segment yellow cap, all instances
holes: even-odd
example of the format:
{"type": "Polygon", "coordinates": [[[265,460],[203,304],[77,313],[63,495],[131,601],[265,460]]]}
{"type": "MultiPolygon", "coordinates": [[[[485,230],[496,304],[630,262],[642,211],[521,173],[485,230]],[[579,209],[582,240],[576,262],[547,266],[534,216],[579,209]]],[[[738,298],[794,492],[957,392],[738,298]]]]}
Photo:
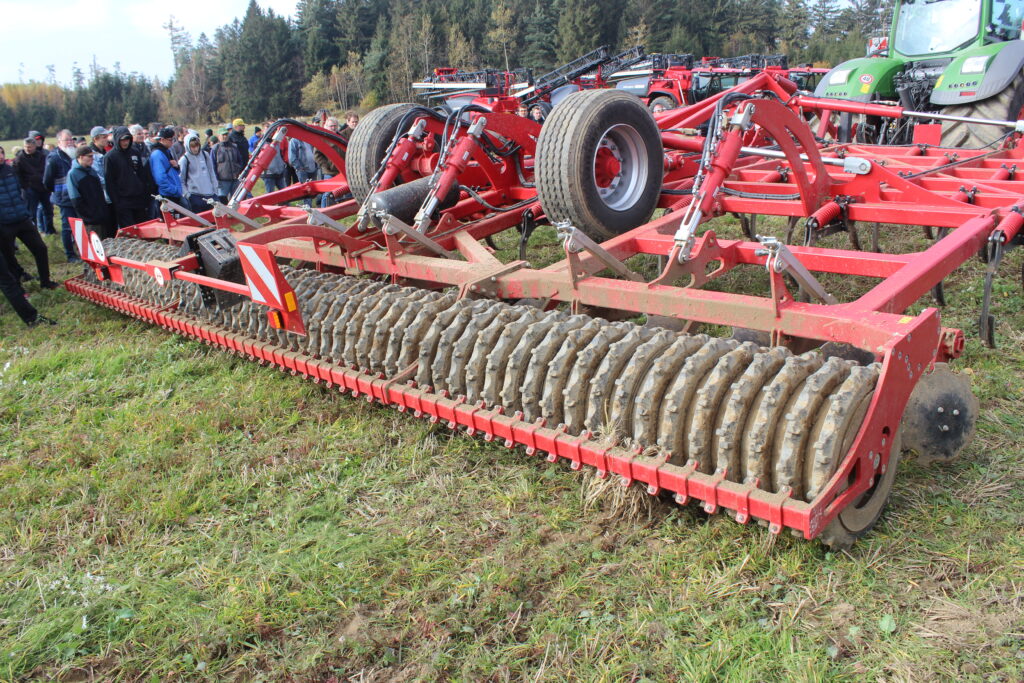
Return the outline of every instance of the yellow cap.
{"type": "Polygon", "coordinates": [[[233,120],[232,125],[235,126],[242,125],[242,126],[246,125],[243,119],[241,118],[237,118],[233,120]]]}

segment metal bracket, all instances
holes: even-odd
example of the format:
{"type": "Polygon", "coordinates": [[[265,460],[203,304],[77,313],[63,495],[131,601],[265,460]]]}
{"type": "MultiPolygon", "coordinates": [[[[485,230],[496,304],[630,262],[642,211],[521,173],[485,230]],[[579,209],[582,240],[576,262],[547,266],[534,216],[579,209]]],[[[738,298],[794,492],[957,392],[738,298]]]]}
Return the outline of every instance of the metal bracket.
{"type": "Polygon", "coordinates": [[[983,343],[990,348],[995,348],[995,331],[996,321],[994,316],[990,314],[991,297],[994,278],[1005,252],[1006,236],[1003,231],[996,229],[990,236],[986,248],[987,264],[983,288],[983,298],[979,320],[979,333],[983,343]]]}
{"type": "Polygon", "coordinates": [[[391,215],[384,212],[378,212],[375,216],[381,223],[387,235],[395,236],[400,234],[413,240],[422,246],[435,253],[445,258],[451,259],[455,259],[456,255],[440,246],[438,243],[391,215]]]}
{"type": "Polygon", "coordinates": [[[767,256],[766,268],[777,273],[788,272],[799,285],[822,302],[832,305],[840,303],[827,292],[821,284],[813,275],[796,257],[786,245],[773,236],[766,236],[758,235],[757,237],[763,247],[754,253],[759,256],[767,256]]]}
{"type": "Polygon", "coordinates": [[[630,269],[623,263],[581,231],[576,228],[568,221],[556,221],[554,225],[559,237],[563,242],[567,251],[577,254],[585,250],[592,254],[607,267],[626,279],[636,282],[646,282],[645,278],[630,269]]]}
{"type": "Polygon", "coordinates": [[[529,265],[524,261],[516,261],[506,264],[500,264],[492,269],[487,271],[481,276],[460,285],[459,299],[475,297],[484,298],[496,298],[498,293],[498,278],[523,268],[529,265]]]}
{"type": "Polygon", "coordinates": [[[203,226],[213,226],[213,223],[203,218],[186,208],[177,203],[158,194],[153,196],[160,204],[160,210],[164,213],[170,213],[169,209],[194,220],[203,226]]]}
{"type": "Polygon", "coordinates": [[[226,216],[234,219],[253,229],[259,229],[263,227],[261,224],[249,218],[230,206],[223,204],[216,200],[209,200],[209,202],[213,207],[213,215],[216,217],[222,217],[226,216]]]}
{"type": "Polygon", "coordinates": [[[309,217],[310,224],[333,228],[338,231],[344,233],[348,232],[349,227],[335,220],[318,210],[312,207],[302,207],[309,217]]]}

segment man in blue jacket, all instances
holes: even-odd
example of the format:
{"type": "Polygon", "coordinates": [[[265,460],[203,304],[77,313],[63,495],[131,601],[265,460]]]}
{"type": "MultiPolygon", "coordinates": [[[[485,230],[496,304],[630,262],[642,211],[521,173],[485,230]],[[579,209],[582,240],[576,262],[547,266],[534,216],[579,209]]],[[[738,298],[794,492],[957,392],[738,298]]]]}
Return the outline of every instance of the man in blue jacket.
{"type": "Polygon", "coordinates": [[[47,247],[32,222],[21,193],[21,187],[14,169],[9,164],[0,164],[0,252],[13,276],[22,280],[31,279],[16,261],[14,252],[16,239],[20,240],[28,249],[35,259],[40,283],[43,288],[52,289],[59,286],[50,280],[47,247]]]}
{"type": "Polygon", "coordinates": [[[68,264],[80,261],[75,249],[69,218],[76,217],[71,199],[68,195],[66,187],[66,178],[72,166],[72,156],[75,150],[71,130],[63,129],[57,135],[58,146],[48,155],[45,166],[43,182],[44,186],[51,194],[51,201],[60,208],[62,226],[61,237],[68,264]]]}
{"type": "Polygon", "coordinates": [[[170,149],[175,140],[174,130],[170,128],[163,128],[158,135],[158,143],[151,153],[150,166],[157,189],[159,195],[180,205],[183,204],[181,179],[178,164],[178,160],[173,158],[170,149]]]}

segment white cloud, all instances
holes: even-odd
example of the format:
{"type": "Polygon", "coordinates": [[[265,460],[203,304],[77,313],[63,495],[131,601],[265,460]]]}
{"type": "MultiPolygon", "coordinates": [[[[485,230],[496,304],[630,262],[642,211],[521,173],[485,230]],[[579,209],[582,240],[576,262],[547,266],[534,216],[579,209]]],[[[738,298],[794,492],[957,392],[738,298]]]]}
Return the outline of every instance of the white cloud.
{"type": "MultiPolygon", "coordinates": [[[[243,16],[249,0],[229,0],[217,2],[206,0],[179,0],[169,5],[132,2],[125,0],[51,0],[43,6],[23,0],[0,0],[0,15],[8,29],[3,42],[6,59],[0,61],[0,83],[17,81],[21,78],[43,80],[47,77],[47,65],[54,65],[58,81],[69,83],[75,61],[87,74],[94,57],[98,65],[109,70],[118,62],[124,72],[137,72],[167,80],[173,67],[168,34],[163,27],[171,16],[196,39],[203,32],[212,37],[217,28],[243,16]],[[31,25],[38,26],[35,30],[24,30],[31,25]]],[[[296,0],[257,0],[262,7],[271,8],[280,16],[294,16],[296,0]]]]}

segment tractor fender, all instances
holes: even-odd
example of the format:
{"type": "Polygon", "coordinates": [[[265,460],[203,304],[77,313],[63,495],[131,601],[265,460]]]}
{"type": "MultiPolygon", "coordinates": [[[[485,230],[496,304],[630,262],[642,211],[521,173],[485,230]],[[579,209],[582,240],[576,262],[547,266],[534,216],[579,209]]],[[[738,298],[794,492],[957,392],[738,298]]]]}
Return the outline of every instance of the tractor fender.
{"type": "Polygon", "coordinates": [[[846,61],[831,69],[819,82],[814,93],[815,97],[834,98],[862,101],[870,101],[877,96],[887,100],[894,96],[893,76],[904,67],[905,61],[897,59],[874,57],[865,57],[846,61]]]}
{"type": "Polygon", "coordinates": [[[1024,41],[1017,40],[975,47],[965,50],[956,57],[942,73],[930,97],[931,104],[941,106],[957,105],[983,100],[1001,93],[1024,68],[1024,41]],[[965,66],[971,71],[976,71],[978,62],[987,57],[982,72],[962,73],[965,66]]]}

